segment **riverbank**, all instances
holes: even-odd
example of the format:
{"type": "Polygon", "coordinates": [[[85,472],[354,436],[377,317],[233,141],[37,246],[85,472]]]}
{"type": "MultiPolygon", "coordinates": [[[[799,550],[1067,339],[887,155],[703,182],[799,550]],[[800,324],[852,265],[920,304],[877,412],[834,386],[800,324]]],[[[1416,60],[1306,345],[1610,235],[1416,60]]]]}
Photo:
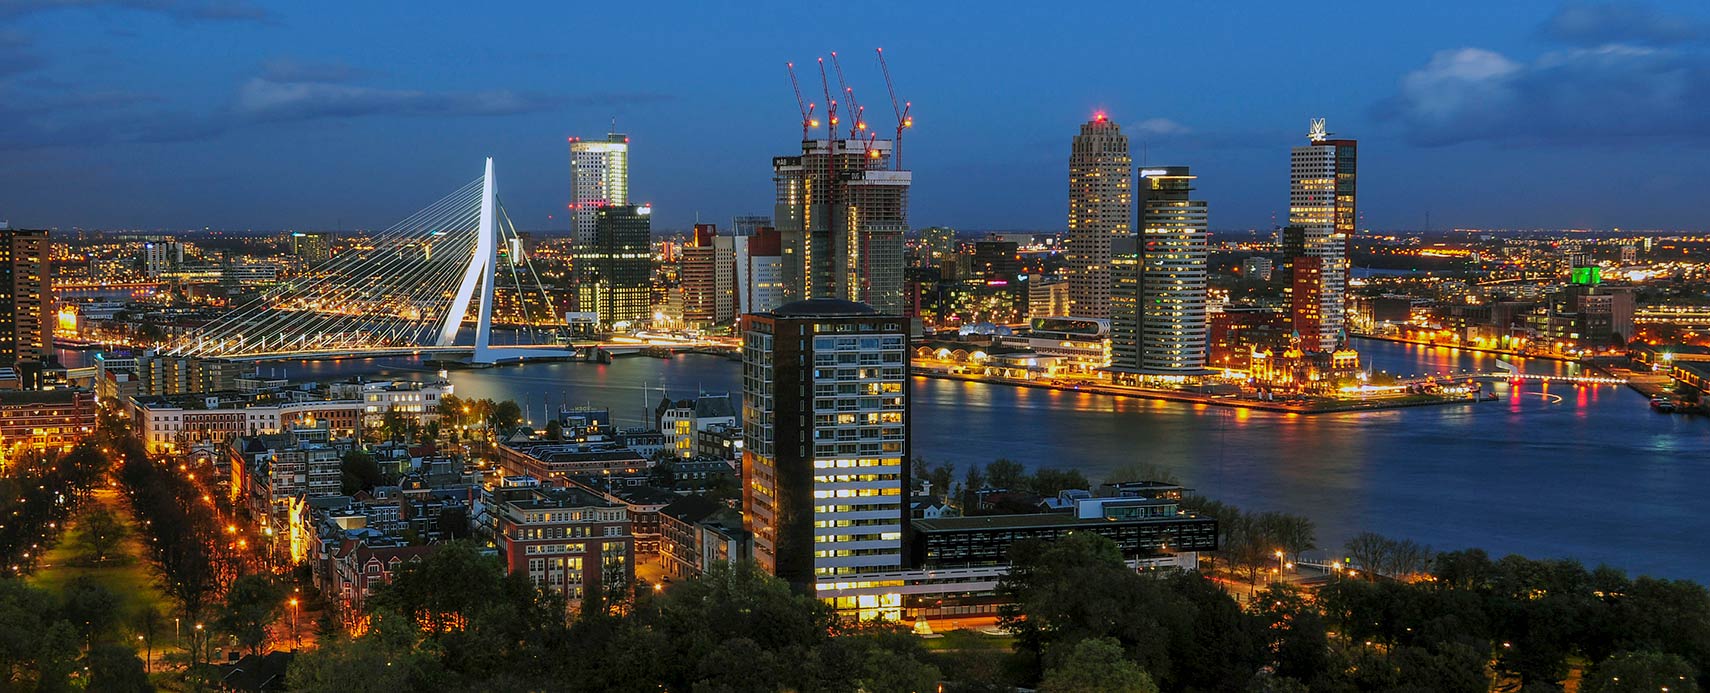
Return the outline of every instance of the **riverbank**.
{"type": "Polygon", "coordinates": [[[929,378],[1073,392],[1081,392],[1111,396],[1225,407],[1301,415],[1342,413],[1452,404],[1467,404],[1498,399],[1493,394],[1486,397],[1448,397],[1424,394],[1356,400],[1323,399],[1300,402],[1261,401],[1236,397],[1091,383],[1069,385],[1050,382],[952,373],[916,368],[912,369],[912,375],[929,378]]]}
{"type": "Polygon", "coordinates": [[[1360,333],[1350,335],[1355,339],[1379,341],[1401,344],[1457,350],[1528,359],[1537,359],[1577,363],[1577,359],[1563,356],[1525,353],[1509,350],[1470,346],[1445,344],[1387,336],[1360,333]]]}

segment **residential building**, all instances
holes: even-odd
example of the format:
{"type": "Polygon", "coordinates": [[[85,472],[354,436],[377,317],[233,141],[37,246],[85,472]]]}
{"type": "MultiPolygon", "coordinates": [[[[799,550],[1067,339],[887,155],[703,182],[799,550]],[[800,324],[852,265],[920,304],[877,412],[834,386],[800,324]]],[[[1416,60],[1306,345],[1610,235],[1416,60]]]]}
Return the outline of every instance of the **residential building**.
{"type": "Polygon", "coordinates": [[[602,477],[644,474],[650,465],[646,456],[633,447],[616,440],[602,438],[585,442],[528,441],[510,442],[496,446],[498,466],[506,475],[531,477],[546,485],[562,485],[566,477],[577,475],[602,477]]]}
{"type": "Polygon", "coordinates": [[[51,273],[49,232],[45,230],[27,230],[0,226],[0,367],[15,369],[25,390],[41,388],[43,370],[54,362],[53,339],[54,312],[51,273]]]}
{"type": "Polygon", "coordinates": [[[124,403],[134,427],[150,451],[184,450],[194,443],[205,441],[223,442],[233,437],[283,432],[293,428],[324,426],[334,438],[350,437],[362,430],[365,404],[355,400],[288,400],[272,394],[248,394],[226,391],[191,395],[163,396],[142,395],[129,398],[124,403]]]}
{"type": "Polygon", "coordinates": [[[1111,323],[1112,361],[1110,369],[1121,379],[1175,379],[1206,374],[1207,203],[1190,199],[1194,177],[1185,166],[1142,168],[1137,202],[1140,231],[1136,237],[1119,239],[1113,265],[1114,280],[1111,323]]]}
{"type": "Polygon", "coordinates": [[[714,564],[730,564],[752,559],[751,533],[744,529],[741,513],[717,501],[703,496],[693,495],[680,498],[659,510],[661,536],[658,560],[667,575],[675,579],[690,579],[702,574],[714,564]]]}
{"type": "Polygon", "coordinates": [[[591,594],[621,590],[634,583],[634,541],[627,509],[580,489],[543,487],[531,479],[511,477],[489,491],[496,524],[494,539],[508,572],[526,575],[536,586],[558,592],[576,607],[591,594]]]}
{"type": "Polygon", "coordinates": [[[698,433],[714,426],[734,427],[737,423],[737,405],[729,393],[700,393],[696,398],[677,400],[664,396],[654,411],[656,428],[665,435],[667,444],[678,458],[695,457],[698,433]]]}
{"type": "Polygon", "coordinates": [[[246,504],[253,516],[263,519],[263,525],[284,536],[293,520],[293,500],[339,496],[342,484],[342,452],[332,444],[328,429],[324,425],[319,427],[294,427],[288,433],[235,437],[227,443],[227,457],[230,464],[230,492],[235,502],[246,504]]]}
{"type": "Polygon", "coordinates": [[[679,290],[682,295],[682,315],[684,324],[691,329],[705,329],[720,322],[719,318],[724,317],[726,322],[734,318],[734,286],[726,286],[724,291],[720,291],[720,277],[725,277],[727,285],[734,274],[733,245],[717,243],[717,228],[711,224],[696,224],[689,241],[683,248],[679,269],[679,290]]]}
{"type": "Polygon", "coordinates": [[[868,576],[895,572],[904,566],[910,471],[907,325],[901,316],[883,314],[869,306],[844,300],[820,298],[787,304],[771,312],[744,316],[743,504],[746,527],[753,535],[755,560],[768,571],[789,582],[797,590],[828,599],[840,609],[895,610],[894,599],[867,607],[852,590],[884,590],[885,582],[868,576]]]}
{"type": "Polygon", "coordinates": [[[313,265],[328,261],[332,256],[332,234],[323,232],[291,232],[291,252],[308,264],[313,265]]]}
{"type": "Polygon", "coordinates": [[[96,423],[95,393],[82,389],[56,389],[44,391],[0,391],[0,457],[10,457],[17,448],[39,450],[69,448],[93,430],[96,423]]]}
{"type": "Polygon", "coordinates": [[[1131,160],[1128,140],[1114,121],[1101,112],[1082,126],[1072,143],[1069,164],[1069,199],[1068,232],[1065,256],[1070,298],[1069,317],[1106,320],[1110,315],[1112,241],[1132,234],[1131,160]]]}
{"type": "Polygon", "coordinates": [[[628,159],[629,139],[625,134],[609,133],[603,141],[570,138],[571,194],[570,204],[572,240],[577,245],[590,245],[597,242],[597,210],[606,207],[628,205],[628,159]]]}

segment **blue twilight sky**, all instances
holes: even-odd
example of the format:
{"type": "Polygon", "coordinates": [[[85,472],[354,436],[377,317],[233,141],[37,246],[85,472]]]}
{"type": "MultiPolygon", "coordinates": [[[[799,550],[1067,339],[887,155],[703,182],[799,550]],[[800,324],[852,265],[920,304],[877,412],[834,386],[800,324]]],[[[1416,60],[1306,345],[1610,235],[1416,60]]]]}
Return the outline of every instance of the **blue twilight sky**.
{"type": "Polygon", "coordinates": [[[112,228],[353,228],[385,226],[479,175],[482,155],[497,157],[502,198],[520,228],[563,228],[568,181],[566,136],[599,137],[613,116],[632,139],[632,198],[655,204],[658,229],[771,211],[770,156],[796,150],[800,124],[783,63],[797,61],[808,99],[822,102],[814,57],[838,50],[873,123],[884,129],[893,121],[872,48],[884,46],[901,96],[916,104],[905,157],[915,176],[911,222],[969,229],[1060,229],[1065,223],[1068,140],[1097,108],[1110,113],[1154,164],[1192,165],[1217,229],[1267,228],[1286,208],[1288,150],[1303,139],[1310,116],[1327,116],[1333,132],[1361,140],[1361,212],[1372,229],[1451,226],[1703,229],[1710,169],[1710,5],[1699,1],[1600,4],[1531,2],[1120,2],[633,3],[292,0],[0,0],[0,217],[25,226],[112,228]]]}

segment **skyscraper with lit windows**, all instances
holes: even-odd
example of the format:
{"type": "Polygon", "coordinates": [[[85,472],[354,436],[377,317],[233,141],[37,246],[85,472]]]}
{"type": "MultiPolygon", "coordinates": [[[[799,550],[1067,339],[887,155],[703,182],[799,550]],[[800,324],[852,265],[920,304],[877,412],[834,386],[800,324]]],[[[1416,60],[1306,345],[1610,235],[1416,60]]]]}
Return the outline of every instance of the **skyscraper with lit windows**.
{"type": "Polygon", "coordinates": [[[1103,113],[1098,113],[1092,120],[1081,125],[1080,134],[1073,139],[1070,158],[1068,234],[1065,252],[1069,285],[1070,313],[1073,317],[1104,319],[1109,317],[1113,285],[1111,272],[1112,242],[1131,233],[1132,214],[1131,165],[1128,139],[1121,134],[1119,126],[1103,113]]]}
{"type": "MultiPolygon", "coordinates": [[[[1302,278],[1290,278],[1295,291],[1308,290],[1313,295],[1295,295],[1291,300],[1297,306],[1313,305],[1317,326],[1316,334],[1301,333],[1302,348],[1311,351],[1332,351],[1345,341],[1347,322],[1347,288],[1350,271],[1348,246],[1357,224],[1356,186],[1357,142],[1351,139],[1331,139],[1322,118],[1311,122],[1308,144],[1292,150],[1289,223],[1298,229],[1301,256],[1316,259],[1316,268],[1308,267],[1302,271],[1318,273],[1313,283],[1302,282],[1302,278]]],[[[1296,326],[1311,323],[1300,315],[1303,309],[1297,308],[1296,326]]]]}
{"type": "Polygon", "coordinates": [[[1207,204],[1190,198],[1195,178],[1185,166],[1146,167],[1140,171],[1137,198],[1139,232],[1132,238],[1119,239],[1113,261],[1114,280],[1111,321],[1112,351],[1111,371],[1121,374],[1160,377],[1184,377],[1204,374],[1207,352],[1207,204]]]}
{"type": "Polygon", "coordinates": [[[882,314],[867,305],[839,299],[819,298],[785,304],[770,312],[744,316],[743,458],[742,465],[744,519],[754,538],[754,557],[762,567],[804,592],[826,599],[840,609],[873,618],[900,609],[894,589],[906,564],[905,535],[909,515],[908,482],[910,475],[907,322],[902,316],[882,314]]]}
{"type": "Polygon", "coordinates": [[[628,204],[628,137],[620,133],[609,133],[604,141],[586,140],[570,137],[571,176],[571,200],[572,238],[577,245],[586,245],[595,242],[597,211],[604,206],[623,206],[628,204]]]}

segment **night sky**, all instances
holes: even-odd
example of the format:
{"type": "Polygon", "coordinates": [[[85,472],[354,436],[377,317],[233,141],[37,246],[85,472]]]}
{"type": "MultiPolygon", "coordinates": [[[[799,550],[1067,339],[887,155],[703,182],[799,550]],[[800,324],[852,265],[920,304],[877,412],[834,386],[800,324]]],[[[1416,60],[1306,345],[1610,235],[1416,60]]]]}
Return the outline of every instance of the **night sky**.
{"type": "Polygon", "coordinates": [[[1705,228],[1710,175],[1710,7],[1701,1],[1559,5],[1543,2],[1231,2],[727,3],[677,3],[167,0],[0,0],[0,217],[26,227],[295,229],[383,227],[479,175],[482,155],[496,156],[501,196],[519,228],[562,229],[568,189],[567,136],[601,137],[613,117],[632,140],[632,199],[654,203],[658,229],[771,211],[770,157],[798,149],[799,121],[783,63],[796,60],[807,98],[822,102],[814,58],[837,49],[873,124],[887,132],[893,120],[872,50],[883,45],[902,98],[916,104],[905,157],[915,176],[911,222],[966,230],[1064,228],[1068,141],[1094,110],[1106,110],[1133,139],[1136,161],[1193,166],[1216,229],[1267,228],[1286,212],[1288,149],[1304,140],[1309,117],[1327,117],[1333,133],[1361,140],[1361,226],[1381,229],[1472,227],[1705,228]]]}

